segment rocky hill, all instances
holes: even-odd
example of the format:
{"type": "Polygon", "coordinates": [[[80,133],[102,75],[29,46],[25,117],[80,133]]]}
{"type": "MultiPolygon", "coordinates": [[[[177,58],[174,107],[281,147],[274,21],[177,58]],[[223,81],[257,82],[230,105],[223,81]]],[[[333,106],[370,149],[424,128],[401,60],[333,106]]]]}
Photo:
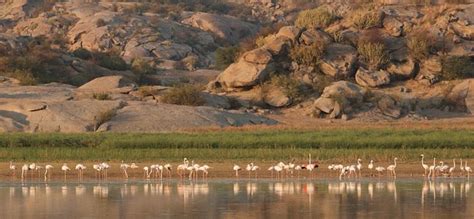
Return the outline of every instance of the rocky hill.
{"type": "Polygon", "coordinates": [[[304,120],[318,124],[323,121],[341,120],[350,122],[405,121],[450,118],[471,118],[474,111],[474,78],[474,49],[474,3],[453,4],[419,5],[378,2],[368,4],[326,3],[303,4],[297,1],[274,2],[270,1],[232,2],[192,1],[185,3],[170,3],[110,2],[88,3],[81,1],[62,2],[21,0],[0,2],[0,130],[7,132],[88,132],[103,131],[126,132],[161,132],[202,128],[230,126],[288,124],[295,120],[304,120]]]}

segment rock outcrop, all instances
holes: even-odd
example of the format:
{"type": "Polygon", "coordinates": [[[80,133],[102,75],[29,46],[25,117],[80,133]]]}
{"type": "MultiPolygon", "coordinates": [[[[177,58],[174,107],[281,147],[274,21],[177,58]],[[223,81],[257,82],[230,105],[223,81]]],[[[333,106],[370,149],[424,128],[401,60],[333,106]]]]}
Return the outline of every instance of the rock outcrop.
{"type": "Polygon", "coordinates": [[[448,100],[456,106],[462,109],[471,114],[474,114],[474,79],[469,79],[460,83],[454,87],[451,91],[448,96],[448,100]]]}
{"type": "Polygon", "coordinates": [[[327,46],[325,54],[322,59],[319,67],[324,74],[331,76],[335,78],[348,78],[352,76],[355,72],[355,64],[357,60],[357,52],[355,48],[349,45],[335,43],[327,46]]]}
{"type": "Polygon", "coordinates": [[[389,84],[390,82],[390,74],[386,71],[384,70],[372,71],[361,68],[359,68],[355,76],[355,79],[358,84],[365,87],[378,87],[389,84]]]}

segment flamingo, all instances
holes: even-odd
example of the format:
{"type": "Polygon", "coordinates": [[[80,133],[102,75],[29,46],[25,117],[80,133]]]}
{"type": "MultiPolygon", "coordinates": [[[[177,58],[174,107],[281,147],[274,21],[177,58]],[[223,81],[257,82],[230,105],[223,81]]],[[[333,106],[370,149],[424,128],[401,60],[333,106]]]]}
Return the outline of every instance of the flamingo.
{"type": "Polygon", "coordinates": [[[302,168],[300,165],[296,165],[294,169],[297,171],[297,176],[299,179],[300,175],[300,172],[302,168]]]}
{"type": "Polygon", "coordinates": [[[153,170],[151,169],[147,166],[145,166],[144,168],[143,166],[144,174],[144,178],[149,179],[151,174],[152,174],[153,170]]]}
{"type": "Polygon", "coordinates": [[[164,167],[165,170],[166,168],[168,175],[168,177],[172,177],[171,176],[172,165],[168,163],[169,164],[165,164],[164,167]]]}
{"type": "Polygon", "coordinates": [[[12,176],[15,176],[16,172],[15,174],[16,168],[16,166],[12,163],[14,162],[10,161],[9,168],[9,169],[12,174],[12,176]]]}
{"type": "Polygon", "coordinates": [[[255,165],[253,165],[251,171],[254,172],[255,172],[255,178],[257,178],[257,177],[259,166],[255,165]]]}
{"type": "Polygon", "coordinates": [[[247,172],[248,170],[248,176],[250,179],[250,174],[254,165],[253,162],[249,164],[247,164],[246,169],[247,172]]]}
{"type": "Polygon", "coordinates": [[[397,165],[397,161],[398,159],[396,156],[394,159],[394,164],[390,165],[387,167],[387,171],[390,171],[393,177],[396,178],[396,174],[395,170],[397,165]]]}
{"type": "Polygon", "coordinates": [[[356,165],[352,165],[348,167],[349,175],[349,177],[353,175],[356,175],[356,165]]]}
{"type": "Polygon", "coordinates": [[[368,169],[370,170],[371,174],[371,176],[373,176],[372,172],[373,172],[374,165],[374,161],[372,159],[368,165],[368,169]]]}
{"type": "Polygon", "coordinates": [[[385,168],[380,166],[376,167],[375,169],[378,173],[379,178],[380,176],[385,170],[385,168]]]}
{"type": "Polygon", "coordinates": [[[86,168],[86,166],[80,163],[76,165],[75,168],[78,172],[78,176],[81,181],[83,177],[83,172],[86,168]]]}
{"type": "Polygon", "coordinates": [[[282,170],[283,172],[283,168],[281,164],[275,166],[273,166],[274,172],[275,170],[277,174],[277,178],[281,178],[280,179],[282,178],[281,173],[282,170]]]}
{"type": "Polygon", "coordinates": [[[342,180],[342,177],[346,175],[348,172],[349,174],[349,169],[350,167],[348,166],[343,167],[340,171],[339,178],[339,180],[342,180]]]}
{"type": "Polygon", "coordinates": [[[207,165],[202,165],[204,166],[200,166],[198,169],[198,171],[202,171],[203,173],[203,178],[207,178],[208,176],[208,170],[212,167],[210,167],[207,165]]]}
{"type": "MultiPolygon", "coordinates": [[[[33,163],[29,165],[28,166],[28,170],[35,170],[36,169],[36,165],[37,164],[33,163]]],[[[33,176],[33,171],[31,174],[32,178],[33,176]]]]}
{"type": "Polygon", "coordinates": [[[108,170],[110,167],[111,166],[107,163],[104,162],[100,164],[102,166],[102,170],[104,175],[104,178],[107,179],[108,175],[108,170]]]}
{"type": "Polygon", "coordinates": [[[127,169],[130,168],[130,165],[125,163],[124,162],[122,159],[120,166],[120,170],[121,168],[123,172],[126,179],[128,179],[128,176],[127,169]]]}
{"type": "Polygon", "coordinates": [[[50,171],[53,167],[53,166],[48,164],[46,165],[45,165],[44,180],[47,181],[48,177],[49,179],[51,174],[50,171]]]}
{"type": "Polygon", "coordinates": [[[429,167],[428,165],[424,163],[424,154],[419,155],[421,156],[421,163],[424,170],[424,176],[428,175],[427,174],[428,169],[429,171],[429,167]]]}
{"type": "Polygon", "coordinates": [[[266,170],[271,171],[271,176],[273,179],[274,166],[271,166],[266,170]]]}
{"type": "Polygon", "coordinates": [[[238,173],[241,169],[241,167],[235,164],[233,166],[233,171],[235,171],[235,177],[238,177],[239,176],[238,173]]]}
{"type": "Polygon", "coordinates": [[[461,175],[462,177],[464,175],[464,171],[465,171],[463,164],[462,159],[460,159],[460,163],[461,175]]]}
{"type": "Polygon", "coordinates": [[[64,179],[66,179],[67,175],[67,171],[70,171],[70,168],[66,165],[68,164],[64,163],[61,168],[61,169],[64,173],[64,179]]]}
{"type": "Polygon", "coordinates": [[[465,167],[464,168],[467,173],[468,177],[469,180],[470,174],[472,171],[471,167],[467,166],[467,161],[465,161],[465,167]]]}
{"type": "Polygon", "coordinates": [[[157,171],[158,169],[160,172],[160,180],[162,180],[163,176],[163,174],[164,166],[162,165],[158,165],[157,171]]]}
{"type": "Polygon", "coordinates": [[[433,166],[432,164],[429,168],[429,172],[427,177],[429,178],[430,176],[434,179],[435,178],[436,162],[436,158],[433,158],[433,166]]]}
{"type": "Polygon", "coordinates": [[[196,170],[198,168],[195,168],[200,166],[196,164],[194,164],[194,160],[193,160],[190,166],[189,166],[185,169],[190,172],[189,174],[189,178],[190,180],[193,179],[193,174],[196,170]]]}
{"type": "Polygon", "coordinates": [[[456,167],[455,159],[453,159],[453,167],[450,168],[448,172],[449,172],[450,177],[452,177],[455,169],[456,167]]]}
{"type": "Polygon", "coordinates": [[[186,157],[185,159],[184,157],[183,162],[184,163],[177,166],[177,170],[178,176],[179,174],[182,179],[183,176],[183,172],[185,172],[187,170],[189,162],[186,157]]]}
{"type": "Polygon", "coordinates": [[[27,177],[27,173],[29,169],[29,166],[26,164],[23,165],[21,170],[22,170],[21,177],[22,181],[25,177],[26,175],[27,177]]]}
{"type": "Polygon", "coordinates": [[[319,166],[317,164],[313,164],[311,158],[311,154],[309,154],[309,158],[308,163],[305,167],[305,170],[306,168],[309,172],[310,170],[310,176],[313,177],[313,170],[319,166]]]}
{"type": "Polygon", "coordinates": [[[362,166],[361,161],[363,161],[359,158],[357,161],[357,163],[356,167],[359,173],[359,179],[361,176],[361,172],[362,166]]]}
{"type": "Polygon", "coordinates": [[[102,166],[99,164],[94,164],[93,167],[94,170],[96,170],[96,178],[98,177],[100,180],[102,170],[102,166]]]}
{"type": "Polygon", "coordinates": [[[38,175],[38,179],[39,178],[41,174],[40,171],[42,168],[43,170],[43,167],[39,165],[36,165],[34,170],[37,171],[38,175]]]}

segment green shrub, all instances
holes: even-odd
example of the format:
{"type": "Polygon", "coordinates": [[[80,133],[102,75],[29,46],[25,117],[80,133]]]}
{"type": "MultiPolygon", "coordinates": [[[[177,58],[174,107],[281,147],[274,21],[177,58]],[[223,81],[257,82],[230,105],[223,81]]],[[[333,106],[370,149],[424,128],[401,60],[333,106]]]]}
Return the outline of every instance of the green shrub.
{"type": "Polygon", "coordinates": [[[72,52],[73,56],[74,56],[81,59],[88,60],[92,58],[92,53],[86,49],[84,48],[79,48],[77,49],[72,52]]]}
{"type": "Polygon", "coordinates": [[[93,99],[100,100],[110,100],[112,99],[110,95],[111,94],[105,93],[93,93],[92,96],[93,99]]]}
{"type": "Polygon", "coordinates": [[[323,28],[328,26],[332,23],[337,19],[336,15],[325,7],[318,7],[318,8],[301,11],[298,15],[296,20],[295,23],[296,26],[302,28],[323,28]]]}
{"type": "Polygon", "coordinates": [[[381,24],[381,15],[376,9],[366,8],[362,8],[354,12],[351,18],[352,22],[354,26],[360,29],[367,29],[375,27],[379,27],[381,24]]]}
{"type": "Polygon", "coordinates": [[[226,68],[236,60],[239,53],[239,48],[234,46],[230,47],[218,48],[215,53],[216,63],[216,67],[217,69],[222,70],[226,68]]]}
{"type": "Polygon", "coordinates": [[[430,36],[426,30],[418,30],[420,31],[415,31],[409,34],[407,38],[407,45],[411,57],[419,61],[428,58],[430,54],[430,52],[433,48],[435,42],[434,41],[433,37],[430,36]]]}
{"type": "Polygon", "coordinates": [[[201,94],[201,91],[195,86],[188,84],[184,85],[180,85],[172,88],[161,97],[162,102],[170,104],[185,105],[196,106],[203,105],[205,101],[204,100],[201,94]]]}
{"type": "Polygon", "coordinates": [[[325,44],[321,42],[319,43],[312,43],[314,44],[308,46],[304,45],[294,46],[290,51],[290,57],[291,59],[299,64],[303,65],[316,67],[318,64],[320,59],[324,52],[325,48],[325,44]]]}
{"type": "Polygon", "coordinates": [[[128,69],[128,65],[127,64],[119,55],[102,53],[97,53],[93,55],[96,62],[99,66],[113,70],[122,71],[124,71],[128,69]]]}
{"type": "Polygon", "coordinates": [[[275,75],[271,77],[270,84],[274,86],[282,88],[285,95],[289,97],[290,99],[295,100],[300,100],[303,96],[303,87],[300,81],[297,80],[287,75],[275,75]]]}
{"type": "Polygon", "coordinates": [[[464,56],[451,56],[444,58],[442,61],[442,78],[448,80],[459,79],[470,78],[474,77],[474,57],[464,56]]]}
{"type": "Polygon", "coordinates": [[[381,66],[385,65],[389,61],[387,53],[384,44],[380,43],[364,42],[359,42],[358,47],[358,52],[362,59],[368,66],[369,69],[373,69],[378,70],[381,66]]]}

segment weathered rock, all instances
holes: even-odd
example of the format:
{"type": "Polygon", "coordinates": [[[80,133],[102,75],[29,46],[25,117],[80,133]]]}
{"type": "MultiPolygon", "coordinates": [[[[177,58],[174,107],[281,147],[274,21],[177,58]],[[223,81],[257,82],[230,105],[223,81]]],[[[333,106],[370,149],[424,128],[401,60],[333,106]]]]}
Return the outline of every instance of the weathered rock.
{"type": "Polygon", "coordinates": [[[228,97],[224,96],[217,95],[205,92],[204,93],[203,91],[202,96],[205,102],[205,105],[208,106],[221,109],[230,109],[232,106],[230,102],[228,97]]]}
{"type": "Polygon", "coordinates": [[[262,47],[266,49],[274,55],[279,55],[286,54],[289,50],[292,44],[290,39],[284,36],[278,36],[280,37],[270,38],[273,40],[270,40],[262,47]]]}
{"type": "Polygon", "coordinates": [[[321,30],[317,29],[311,29],[303,32],[300,37],[300,43],[302,43],[306,45],[310,45],[314,43],[318,43],[329,44],[333,42],[333,40],[331,36],[327,33],[321,30]]]}
{"type": "Polygon", "coordinates": [[[327,114],[331,113],[333,111],[336,104],[336,101],[330,98],[325,97],[321,97],[314,101],[313,107],[318,109],[323,112],[327,114]]]}
{"type": "Polygon", "coordinates": [[[259,48],[255,49],[245,53],[242,57],[245,61],[256,64],[267,64],[271,62],[272,60],[272,55],[267,49],[263,48],[259,48]]]}
{"type": "Polygon", "coordinates": [[[320,68],[323,73],[330,76],[337,78],[347,78],[353,75],[355,70],[354,66],[357,60],[357,53],[356,49],[349,45],[339,44],[335,43],[327,46],[325,54],[321,60],[320,68]]]}
{"type": "Polygon", "coordinates": [[[293,26],[286,26],[281,28],[280,28],[279,32],[276,35],[277,39],[279,37],[285,37],[294,42],[299,38],[301,33],[301,29],[297,27],[293,26]]]}
{"type": "Polygon", "coordinates": [[[380,111],[385,115],[396,119],[400,117],[401,115],[401,108],[393,98],[389,96],[385,95],[377,102],[377,105],[380,111]]]}
{"type": "Polygon", "coordinates": [[[276,121],[252,114],[235,111],[225,111],[207,107],[196,107],[161,104],[151,104],[139,102],[132,102],[123,108],[117,111],[117,115],[107,122],[102,125],[112,132],[164,132],[206,127],[215,127],[238,126],[258,124],[265,124],[269,125],[276,124],[276,121]]]}
{"type": "Polygon", "coordinates": [[[390,16],[386,16],[383,21],[383,26],[386,32],[392,36],[397,37],[401,36],[403,32],[403,28],[404,24],[394,17],[390,16]]]}
{"type": "Polygon", "coordinates": [[[362,102],[364,97],[366,93],[366,90],[356,84],[350,82],[344,81],[339,81],[333,83],[329,86],[325,88],[321,96],[322,97],[328,98],[335,97],[342,97],[347,100],[344,102],[348,102],[353,104],[360,103],[362,102]]]}
{"type": "Polygon", "coordinates": [[[454,87],[453,88],[447,97],[449,101],[453,103],[459,108],[464,109],[469,113],[474,114],[474,79],[467,79],[460,83],[454,87]]]}
{"type": "Polygon", "coordinates": [[[440,79],[440,74],[442,71],[442,66],[441,59],[438,57],[434,57],[423,61],[421,64],[419,74],[416,76],[416,80],[423,84],[430,85],[435,83],[439,81],[440,79]]]}
{"type": "Polygon", "coordinates": [[[78,88],[78,89],[82,91],[99,92],[109,92],[128,93],[131,91],[135,90],[138,86],[132,81],[127,79],[122,76],[107,76],[103,77],[97,78],[85,84],[78,88]]]}
{"type": "Polygon", "coordinates": [[[214,14],[205,13],[201,12],[197,12],[188,18],[184,19],[182,23],[198,28],[202,30],[210,32],[214,34],[223,39],[225,39],[233,43],[237,43],[241,39],[253,35],[257,29],[255,25],[240,20],[240,19],[230,16],[226,16],[214,14]]]}
{"type": "Polygon", "coordinates": [[[291,99],[285,94],[281,88],[274,86],[269,86],[267,90],[263,99],[265,103],[273,107],[277,107],[278,108],[287,106],[291,103],[291,99]]]}
{"type": "Polygon", "coordinates": [[[399,64],[391,63],[387,69],[387,71],[388,73],[396,78],[400,78],[404,79],[411,78],[413,77],[416,71],[416,63],[412,60],[414,59],[408,59],[408,61],[399,64]]]}
{"type": "Polygon", "coordinates": [[[356,82],[360,85],[366,87],[378,87],[389,84],[390,82],[390,74],[384,70],[372,71],[361,68],[359,68],[355,76],[356,82]]]}

